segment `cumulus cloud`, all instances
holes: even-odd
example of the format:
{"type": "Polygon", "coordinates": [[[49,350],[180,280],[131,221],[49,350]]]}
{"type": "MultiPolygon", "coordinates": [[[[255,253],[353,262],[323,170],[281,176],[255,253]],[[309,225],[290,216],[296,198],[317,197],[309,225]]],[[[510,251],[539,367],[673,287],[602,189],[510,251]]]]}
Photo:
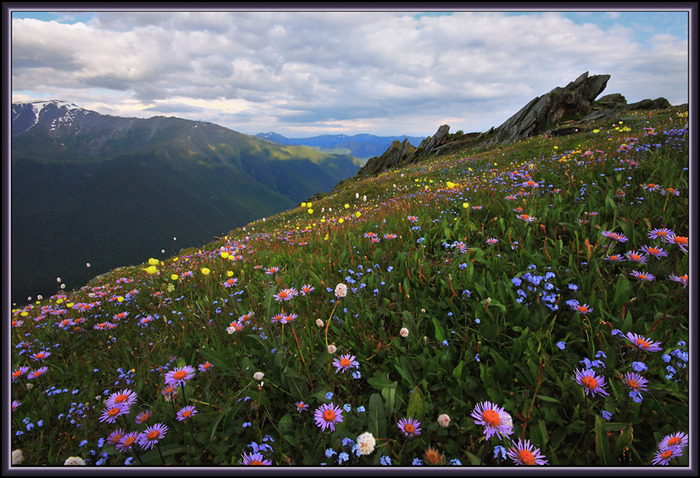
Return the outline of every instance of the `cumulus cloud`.
{"type": "MultiPolygon", "coordinates": [[[[319,134],[324,132],[429,135],[445,121],[455,130],[482,131],[500,124],[532,98],[571,81],[585,71],[612,76],[605,93],[620,92],[632,101],[663,96],[675,104],[687,101],[688,39],[657,31],[643,46],[623,24],[603,27],[592,23],[577,23],[559,13],[508,14],[504,12],[457,12],[447,15],[417,15],[412,12],[304,12],[264,11],[160,12],[98,12],[89,20],[70,24],[26,18],[12,20],[12,78],[15,98],[35,93],[62,99],[108,114],[138,115],[175,114],[184,118],[213,122],[249,134],[266,131],[319,134]]],[[[624,18],[624,11],[612,20],[624,18]]]]}

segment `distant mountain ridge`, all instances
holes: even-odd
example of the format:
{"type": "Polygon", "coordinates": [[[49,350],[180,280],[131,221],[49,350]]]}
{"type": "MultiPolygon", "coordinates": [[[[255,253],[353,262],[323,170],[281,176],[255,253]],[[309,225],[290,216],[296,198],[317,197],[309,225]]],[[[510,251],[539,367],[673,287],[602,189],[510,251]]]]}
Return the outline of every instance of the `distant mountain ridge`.
{"type": "Polygon", "coordinates": [[[83,283],[98,274],[118,266],[137,263],[158,255],[160,251],[200,245],[234,228],[293,207],[313,194],[330,191],[339,181],[355,174],[362,162],[349,155],[328,154],[307,147],[278,145],[210,123],[161,116],[145,119],[107,116],[60,100],[12,104],[11,168],[12,300],[26,300],[26,296],[55,291],[57,276],[69,285],[83,283]]]}
{"type": "Polygon", "coordinates": [[[321,151],[351,154],[356,157],[361,159],[365,159],[382,154],[394,141],[404,141],[406,138],[410,142],[420,143],[424,138],[419,136],[377,136],[370,134],[364,134],[348,135],[344,134],[330,135],[322,135],[304,138],[289,138],[274,132],[259,133],[254,136],[266,140],[279,144],[290,145],[302,145],[317,148],[321,151]]]}

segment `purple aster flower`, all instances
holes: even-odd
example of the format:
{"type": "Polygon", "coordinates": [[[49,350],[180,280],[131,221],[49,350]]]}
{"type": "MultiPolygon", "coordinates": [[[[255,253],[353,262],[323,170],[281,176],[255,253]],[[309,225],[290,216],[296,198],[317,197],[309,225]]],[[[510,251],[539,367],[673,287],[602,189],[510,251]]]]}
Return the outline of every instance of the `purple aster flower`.
{"type": "Polygon", "coordinates": [[[522,439],[518,439],[518,443],[510,446],[507,452],[508,457],[514,461],[516,465],[547,465],[547,460],[544,460],[545,456],[540,453],[540,449],[533,446],[529,440],[522,441],[522,439]]]}
{"type": "Polygon", "coordinates": [[[306,410],[308,408],[308,404],[306,404],[302,401],[295,403],[296,408],[299,413],[306,410]]]}
{"type": "Polygon", "coordinates": [[[670,460],[678,457],[682,456],[683,452],[682,448],[671,447],[671,448],[662,449],[656,451],[651,463],[655,465],[669,465],[670,460]]]}
{"type": "Polygon", "coordinates": [[[44,366],[36,370],[32,371],[27,374],[27,378],[30,379],[38,378],[44,374],[48,371],[48,367],[44,366]]]}
{"type": "Polygon", "coordinates": [[[122,404],[114,404],[107,407],[103,410],[102,414],[99,419],[100,422],[106,422],[110,424],[115,423],[117,419],[120,415],[124,415],[129,413],[129,406],[122,404]]]}
{"type": "Polygon", "coordinates": [[[41,351],[31,355],[30,358],[36,361],[44,362],[42,361],[52,355],[51,354],[51,353],[47,351],[41,351]]]}
{"type": "Polygon", "coordinates": [[[359,368],[359,362],[354,359],[357,358],[353,355],[347,354],[341,356],[333,361],[333,366],[337,367],[336,372],[337,373],[340,371],[346,372],[348,370],[352,368],[359,368]]]}
{"type": "Polygon", "coordinates": [[[485,427],[484,431],[487,441],[494,433],[500,438],[513,434],[513,428],[512,417],[502,408],[488,401],[477,404],[471,414],[477,425],[482,425],[485,427]]]}
{"type": "Polygon", "coordinates": [[[412,437],[421,434],[420,422],[410,417],[401,419],[398,423],[398,426],[404,434],[408,437],[412,437]]]}
{"type": "Polygon", "coordinates": [[[643,281],[654,281],[656,277],[652,274],[647,272],[642,272],[634,270],[629,274],[634,277],[643,281]]]}
{"type": "Polygon", "coordinates": [[[645,351],[654,352],[662,350],[660,342],[653,342],[648,339],[634,333],[628,332],[625,337],[636,347],[645,351]]]}
{"type": "Polygon", "coordinates": [[[177,417],[176,417],[178,421],[183,421],[187,419],[192,417],[198,413],[194,406],[189,405],[184,407],[177,412],[177,417]]]}
{"type": "Polygon", "coordinates": [[[214,366],[209,362],[204,362],[206,363],[200,364],[198,366],[198,370],[203,373],[208,372],[214,366]]]}
{"type": "MultiPolygon", "coordinates": [[[[686,287],[687,287],[688,281],[688,274],[682,275],[683,276],[678,276],[674,274],[670,274],[669,277],[670,280],[675,281],[681,283],[686,287]]],[[[14,381],[14,377],[13,375],[13,379],[14,381]]]]}
{"type": "Polygon", "coordinates": [[[646,245],[641,247],[642,251],[646,253],[646,254],[657,258],[657,259],[661,259],[661,257],[666,257],[669,255],[660,247],[656,248],[658,247],[648,246],[646,245]]]}
{"type": "Polygon", "coordinates": [[[335,424],[343,421],[342,410],[334,405],[333,403],[321,405],[314,413],[314,417],[316,424],[324,430],[329,427],[333,432],[335,429],[335,424]]]}
{"type": "Polygon", "coordinates": [[[664,238],[675,234],[672,230],[665,228],[658,228],[654,229],[648,233],[648,237],[651,239],[662,239],[664,238]]]}
{"type": "Polygon", "coordinates": [[[141,447],[145,449],[152,449],[154,445],[158,443],[166,434],[168,430],[167,426],[161,423],[157,423],[152,426],[147,428],[140,434],[138,438],[138,442],[141,447]]]}
{"type": "Polygon", "coordinates": [[[683,448],[688,446],[689,440],[688,435],[682,432],[678,432],[666,436],[660,441],[658,446],[659,450],[663,450],[671,448],[683,448]]]}
{"type": "Polygon", "coordinates": [[[137,394],[131,390],[125,388],[124,390],[117,392],[111,394],[106,401],[105,405],[108,407],[115,405],[122,404],[128,407],[132,406],[136,401],[137,394]]]}
{"type": "Polygon", "coordinates": [[[132,449],[132,447],[138,440],[140,432],[135,431],[124,434],[120,439],[116,445],[116,449],[121,452],[126,452],[132,449]]]}
{"type": "Polygon", "coordinates": [[[574,380],[580,385],[584,387],[586,395],[590,394],[594,396],[597,392],[602,395],[610,395],[604,388],[605,386],[605,381],[604,377],[598,376],[595,370],[591,369],[586,369],[582,370],[576,369],[574,380]]]}
{"type": "Polygon", "coordinates": [[[619,242],[626,242],[629,240],[628,239],[624,234],[620,233],[613,232],[607,231],[601,231],[601,234],[605,237],[615,240],[619,242]]]}
{"type": "Polygon", "coordinates": [[[268,466],[272,465],[271,460],[265,459],[263,455],[259,453],[244,453],[242,456],[242,461],[243,465],[250,466],[268,466]]]}
{"type": "Polygon", "coordinates": [[[675,234],[671,234],[662,238],[663,242],[671,244],[678,245],[683,251],[687,252],[687,246],[689,245],[688,236],[679,236],[675,234]]]}
{"type": "Polygon", "coordinates": [[[13,371],[12,376],[12,382],[13,382],[29,371],[29,367],[24,366],[20,366],[17,370],[13,371]]]}
{"type": "Polygon", "coordinates": [[[576,311],[584,315],[593,312],[594,309],[592,308],[587,304],[579,304],[579,302],[575,300],[569,300],[571,301],[567,301],[567,303],[570,307],[571,309],[576,311]]]}
{"type": "Polygon", "coordinates": [[[632,373],[628,372],[622,377],[622,381],[633,391],[639,392],[648,390],[647,389],[648,380],[643,377],[637,373],[632,373]]]}
{"type": "Polygon", "coordinates": [[[636,262],[642,264],[646,264],[646,256],[643,254],[641,254],[637,251],[631,250],[633,251],[628,251],[625,255],[625,256],[628,260],[636,262]]]}
{"type": "Polygon", "coordinates": [[[187,380],[193,378],[195,373],[195,369],[188,365],[183,366],[185,367],[179,368],[175,368],[175,370],[168,372],[165,377],[165,384],[171,386],[175,387],[179,385],[184,386],[187,380]]]}

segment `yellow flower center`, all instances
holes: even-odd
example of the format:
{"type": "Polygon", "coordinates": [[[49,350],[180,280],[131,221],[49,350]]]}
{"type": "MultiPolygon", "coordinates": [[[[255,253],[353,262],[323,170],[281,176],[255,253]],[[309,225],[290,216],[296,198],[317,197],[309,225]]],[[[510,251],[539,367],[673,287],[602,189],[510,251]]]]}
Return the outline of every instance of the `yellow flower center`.
{"type": "Polygon", "coordinates": [[[121,410],[117,407],[113,407],[115,408],[111,408],[108,412],[108,415],[110,418],[115,416],[119,414],[121,410]]]}
{"type": "Polygon", "coordinates": [[[408,423],[404,425],[404,431],[409,434],[414,432],[415,431],[415,427],[412,424],[408,423]]]}
{"type": "Polygon", "coordinates": [[[348,367],[350,364],[351,363],[349,359],[345,357],[343,357],[342,359],[341,357],[340,363],[342,367],[348,367]]]}
{"type": "MultiPolygon", "coordinates": [[[[637,345],[641,348],[647,348],[649,347],[649,343],[643,339],[639,338],[637,340],[637,345]]],[[[640,276],[641,278],[641,275],[640,276]]]]}
{"type": "Polygon", "coordinates": [[[160,435],[160,432],[157,430],[153,430],[147,435],[147,439],[149,440],[153,440],[157,439],[160,435]]]}
{"type": "Polygon", "coordinates": [[[119,403],[123,402],[128,398],[126,394],[121,394],[115,398],[114,401],[115,403],[119,403]]]}
{"type": "Polygon", "coordinates": [[[192,413],[192,411],[188,410],[187,410],[182,413],[182,416],[186,418],[190,416],[192,413]]]}
{"type": "Polygon", "coordinates": [[[130,446],[134,443],[135,439],[136,438],[132,436],[125,439],[124,444],[126,446],[130,446]]]}
{"type": "Polygon", "coordinates": [[[669,438],[668,445],[670,446],[674,446],[680,443],[681,441],[682,440],[678,437],[674,437],[670,439],[669,438]]]}
{"type": "Polygon", "coordinates": [[[598,382],[592,377],[588,376],[581,378],[581,382],[586,388],[590,389],[594,389],[598,387],[598,382]]]}
{"type": "Polygon", "coordinates": [[[482,415],[483,420],[489,425],[492,426],[499,426],[501,421],[499,415],[496,411],[492,410],[485,410],[482,415]]]}
{"type": "Polygon", "coordinates": [[[328,410],[324,411],[323,415],[323,419],[328,422],[333,422],[337,414],[331,409],[328,410]]]}
{"type": "Polygon", "coordinates": [[[636,380],[632,379],[629,379],[627,383],[628,383],[629,387],[635,389],[639,388],[639,384],[636,380]]]}
{"type": "Polygon", "coordinates": [[[535,465],[535,458],[531,452],[527,450],[523,449],[521,449],[518,453],[518,457],[521,463],[522,463],[526,465],[535,465]]]}
{"type": "Polygon", "coordinates": [[[588,308],[584,306],[579,306],[578,309],[580,312],[587,312],[588,310],[588,308]]]}
{"type": "Polygon", "coordinates": [[[182,370],[181,370],[174,373],[173,376],[174,379],[179,380],[183,379],[186,375],[187,374],[186,371],[182,370]]]}
{"type": "Polygon", "coordinates": [[[662,452],[660,456],[661,456],[661,458],[665,459],[669,458],[672,454],[673,453],[672,450],[666,450],[662,452]]]}

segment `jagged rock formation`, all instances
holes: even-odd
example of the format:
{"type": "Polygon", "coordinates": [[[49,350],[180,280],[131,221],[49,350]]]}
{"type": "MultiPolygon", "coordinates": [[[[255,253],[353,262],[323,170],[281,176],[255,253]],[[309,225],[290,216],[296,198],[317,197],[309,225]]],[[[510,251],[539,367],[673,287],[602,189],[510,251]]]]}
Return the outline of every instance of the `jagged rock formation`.
{"type": "Polygon", "coordinates": [[[585,115],[591,111],[591,103],[604,89],[611,75],[597,75],[589,77],[587,71],[565,87],[558,87],[546,94],[535,98],[495,130],[493,137],[488,140],[486,144],[503,144],[516,141],[545,132],[553,124],[564,118],[585,115]]]}
{"type": "Polygon", "coordinates": [[[446,142],[450,127],[449,125],[445,124],[439,127],[436,133],[432,137],[428,137],[423,140],[415,151],[414,156],[425,156],[435,152],[446,142]]]}
{"type": "Polygon", "coordinates": [[[407,137],[402,143],[397,140],[393,141],[391,145],[381,156],[370,158],[364,166],[358,171],[357,176],[362,177],[372,176],[393,168],[399,165],[407,162],[408,158],[413,156],[417,148],[409,143],[407,137]]]}

